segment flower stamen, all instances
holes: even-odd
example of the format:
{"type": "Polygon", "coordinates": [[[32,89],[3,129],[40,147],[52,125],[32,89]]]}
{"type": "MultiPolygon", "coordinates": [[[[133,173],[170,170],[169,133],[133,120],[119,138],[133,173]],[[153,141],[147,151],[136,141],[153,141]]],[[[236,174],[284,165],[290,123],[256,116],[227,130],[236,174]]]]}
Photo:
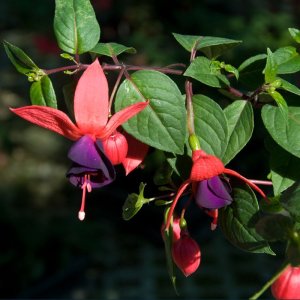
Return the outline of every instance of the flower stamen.
{"type": "Polygon", "coordinates": [[[79,220],[82,221],[85,219],[85,205],[86,195],[86,191],[90,192],[92,191],[92,187],[90,181],[90,174],[85,174],[84,177],[84,181],[81,187],[82,191],[82,198],[80,210],[79,209],[78,216],[79,220]]]}

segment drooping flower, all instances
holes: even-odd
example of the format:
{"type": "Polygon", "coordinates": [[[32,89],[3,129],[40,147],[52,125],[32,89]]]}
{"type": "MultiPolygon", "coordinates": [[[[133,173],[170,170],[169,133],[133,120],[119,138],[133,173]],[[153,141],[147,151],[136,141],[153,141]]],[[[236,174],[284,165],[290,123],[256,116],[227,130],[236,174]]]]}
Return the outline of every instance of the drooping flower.
{"type": "Polygon", "coordinates": [[[183,273],[186,277],[194,273],[198,268],[200,264],[201,260],[201,254],[199,246],[195,240],[190,237],[186,230],[183,230],[179,239],[175,241],[172,245],[172,257],[174,261],[177,266],[183,273]]]}
{"type": "Polygon", "coordinates": [[[278,300],[279,299],[300,299],[300,267],[294,267],[290,265],[280,274],[280,275],[271,286],[272,295],[278,300]]]}
{"type": "MultiPolygon", "coordinates": [[[[235,171],[230,169],[225,168],[225,167],[221,160],[215,156],[207,154],[204,150],[193,150],[192,157],[193,163],[189,179],[183,182],[181,186],[180,186],[169,210],[165,229],[168,230],[173,213],[176,205],[181,196],[188,186],[192,184],[194,188],[193,190],[195,191],[203,181],[212,180],[213,184],[217,186],[218,192],[217,191],[218,198],[214,195],[210,194],[210,197],[206,198],[207,201],[201,200],[201,204],[208,206],[214,211],[215,209],[223,207],[231,203],[230,199],[225,192],[226,188],[220,186],[220,182],[212,178],[223,174],[236,177],[244,182],[253,189],[257,192],[265,199],[268,201],[268,199],[264,192],[256,185],[235,171]],[[227,200],[222,199],[224,196],[227,200]]],[[[206,195],[210,191],[208,187],[202,189],[202,185],[200,188],[199,194],[195,196],[198,197],[206,191],[206,195]]],[[[212,228],[216,228],[213,225],[212,228]]],[[[200,201],[198,198],[198,203],[200,201]]],[[[214,213],[216,216],[218,215],[214,213]]]]}
{"type": "Polygon", "coordinates": [[[104,152],[102,143],[112,135],[119,126],[148,106],[148,102],[141,102],[131,105],[109,117],[109,97],[107,80],[99,62],[96,59],[84,72],[80,78],[77,85],[74,97],[74,109],[75,123],[63,112],[55,108],[34,105],[13,109],[11,111],[28,121],[37,125],[55,132],[75,142],[68,155],[73,163],[67,175],[71,183],[79,187],[83,190],[82,195],[82,204],[79,214],[79,219],[83,220],[85,215],[84,211],[84,207],[86,191],[90,192],[93,187],[101,187],[108,184],[114,180],[115,176],[113,165],[107,157],[104,152]]]}

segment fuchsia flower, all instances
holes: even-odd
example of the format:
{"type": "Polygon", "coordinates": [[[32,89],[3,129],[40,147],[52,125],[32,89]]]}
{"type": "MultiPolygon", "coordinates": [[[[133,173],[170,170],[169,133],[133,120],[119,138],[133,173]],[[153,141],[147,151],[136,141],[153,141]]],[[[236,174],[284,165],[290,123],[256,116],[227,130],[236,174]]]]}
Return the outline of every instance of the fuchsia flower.
{"type": "Polygon", "coordinates": [[[195,150],[192,154],[193,165],[191,171],[189,179],[184,182],[179,188],[169,211],[166,224],[166,230],[168,230],[175,207],[178,201],[187,187],[191,184],[193,185],[194,196],[198,205],[205,209],[211,209],[214,220],[212,225],[212,229],[216,228],[217,209],[224,207],[230,204],[232,201],[230,194],[230,188],[222,180],[219,176],[223,174],[233,176],[243,181],[253,189],[259,193],[262,197],[268,201],[267,197],[261,189],[249,180],[233,170],[225,168],[221,160],[215,156],[208,154],[202,150],[195,150]]]}
{"type": "Polygon", "coordinates": [[[271,286],[272,295],[277,299],[300,299],[300,266],[298,267],[294,267],[290,265],[280,274],[280,275],[271,286]]]}
{"type": "MultiPolygon", "coordinates": [[[[196,241],[190,237],[187,229],[185,219],[182,223],[183,228],[181,228],[181,220],[179,217],[175,217],[172,222],[171,226],[172,230],[172,243],[171,248],[172,258],[177,267],[179,268],[186,277],[190,275],[195,272],[198,268],[200,264],[201,258],[201,254],[200,249],[196,241]]],[[[163,240],[165,240],[164,231],[164,223],[161,228],[161,232],[163,240]]]]}
{"type": "MultiPolygon", "coordinates": [[[[103,148],[103,142],[115,134],[117,128],[122,124],[145,108],[149,102],[140,102],[132,105],[116,113],[109,119],[109,97],[107,80],[101,67],[97,59],[84,71],[78,82],[75,93],[74,100],[74,114],[76,123],[73,123],[65,113],[57,109],[49,107],[32,105],[10,110],[27,121],[55,132],[75,142],[69,151],[68,156],[73,163],[70,169],[66,174],[72,184],[79,187],[83,190],[82,195],[82,204],[78,215],[80,220],[83,220],[85,216],[84,208],[86,191],[90,192],[94,188],[99,188],[112,182],[115,177],[115,173],[113,164],[107,157],[103,148]]],[[[143,157],[139,156],[140,163],[143,157]]]]}
{"type": "Polygon", "coordinates": [[[200,264],[201,260],[201,254],[200,249],[196,241],[190,237],[186,230],[183,230],[179,239],[174,242],[172,246],[172,256],[174,261],[177,266],[183,273],[186,277],[194,273],[198,268],[200,264]]]}

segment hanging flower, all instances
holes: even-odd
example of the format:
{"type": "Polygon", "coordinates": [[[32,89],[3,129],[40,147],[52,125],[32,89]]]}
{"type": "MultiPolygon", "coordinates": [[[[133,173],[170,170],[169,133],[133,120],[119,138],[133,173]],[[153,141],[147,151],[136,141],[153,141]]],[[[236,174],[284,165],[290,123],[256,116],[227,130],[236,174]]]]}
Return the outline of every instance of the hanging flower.
{"type": "Polygon", "coordinates": [[[280,274],[280,275],[272,285],[271,288],[272,294],[275,298],[276,299],[300,299],[300,267],[294,267],[290,265],[280,274]]]}
{"type": "Polygon", "coordinates": [[[174,261],[177,266],[183,273],[186,277],[194,273],[198,268],[200,264],[201,258],[201,254],[200,249],[196,241],[190,237],[186,230],[182,230],[180,238],[175,241],[172,245],[172,256],[174,261]]]}
{"type": "Polygon", "coordinates": [[[109,114],[109,97],[107,80],[101,67],[96,59],[84,72],[79,80],[75,91],[74,102],[74,114],[76,123],[73,123],[65,113],[57,109],[49,107],[32,105],[10,110],[27,121],[55,132],[75,142],[71,148],[68,155],[73,163],[67,175],[71,183],[82,188],[82,204],[78,215],[80,220],[85,218],[84,208],[86,191],[90,192],[94,188],[101,187],[110,183],[115,179],[115,172],[112,164],[104,152],[102,143],[112,135],[119,126],[148,106],[148,102],[140,102],[127,107],[108,118],[109,114]]]}
{"type": "MultiPolygon", "coordinates": [[[[221,160],[215,156],[207,154],[204,150],[193,150],[192,157],[193,163],[189,179],[184,182],[179,188],[169,211],[166,224],[166,229],[167,231],[170,225],[170,221],[177,203],[183,193],[190,184],[194,185],[192,190],[196,191],[196,201],[201,207],[213,209],[214,215],[217,216],[214,210],[230,204],[232,201],[228,191],[226,193],[226,188],[220,178],[218,179],[214,178],[223,174],[235,177],[243,181],[253,189],[259,193],[264,199],[268,200],[268,198],[260,188],[243,176],[233,170],[225,168],[221,160]],[[212,194],[212,186],[217,190],[212,194]],[[206,199],[201,199],[199,198],[205,194],[206,199]]],[[[214,218],[214,224],[216,221],[214,218]]],[[[211,227],[215,229],[215,226],[211,227]]]]}

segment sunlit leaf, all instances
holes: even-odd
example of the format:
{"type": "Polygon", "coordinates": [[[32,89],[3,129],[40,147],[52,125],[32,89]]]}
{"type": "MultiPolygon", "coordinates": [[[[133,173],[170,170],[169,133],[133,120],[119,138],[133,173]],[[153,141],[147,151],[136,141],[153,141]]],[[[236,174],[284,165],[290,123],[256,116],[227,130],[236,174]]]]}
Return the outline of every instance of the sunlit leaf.
{"type": "Polygon", "coordinates": [[[68,1],[64,0],[56,0],[55,14],[54,19],[54,32],[56,36],[59,47],[65,52],[73,54],[81,54],[89,51],[98,43],[100,36],[100,27],[98,23],[92,6],[89,0],[72,0],[68,1]]]}
{"type": "Polygon", "coordinates": [[[149,104],[146,108],[123,125],[127,132],[144,143],[164,151],[171,152],[179,154],[183,154],[186,137],[186,116],[185,103],[180,91],[174,81],[164,74],[157,71],[142,70],[131,74],[131,80],[125,80],[120,86],[116,96],[115,105],[116,112],[134,103],[142,101],[149,100],[149,104]]]}

